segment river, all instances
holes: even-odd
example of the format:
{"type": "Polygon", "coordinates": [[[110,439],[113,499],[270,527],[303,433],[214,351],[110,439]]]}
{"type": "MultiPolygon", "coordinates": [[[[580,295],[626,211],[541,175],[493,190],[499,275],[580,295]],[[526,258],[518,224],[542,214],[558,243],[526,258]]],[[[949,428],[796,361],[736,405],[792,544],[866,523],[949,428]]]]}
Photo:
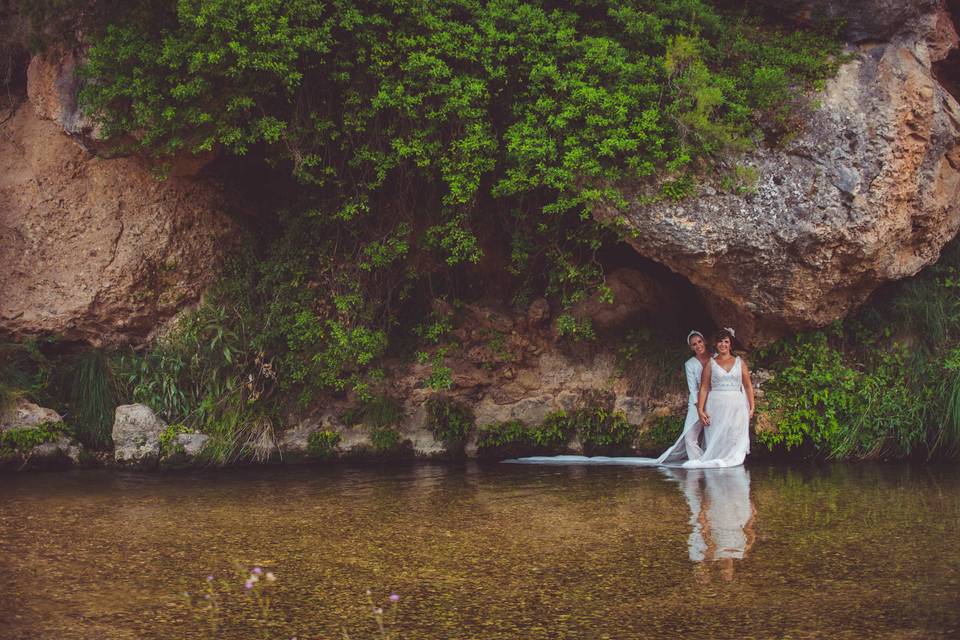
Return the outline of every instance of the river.
{"type": "Polygon", "coordinates": [[[159,474],[86,471],[0,475],[0,639],[276,638],[379,638],[371,606],[381,606],[392,637],[505,639],[695,637],[726,638],[943,638],[960,636],[960,469],[885,465],[764,466],[691,472],[609,467],[552,467],[428,464],[408,467],[266,468],[159,474]],[[257,574],[251,590],[243,583],[257,574]]]}

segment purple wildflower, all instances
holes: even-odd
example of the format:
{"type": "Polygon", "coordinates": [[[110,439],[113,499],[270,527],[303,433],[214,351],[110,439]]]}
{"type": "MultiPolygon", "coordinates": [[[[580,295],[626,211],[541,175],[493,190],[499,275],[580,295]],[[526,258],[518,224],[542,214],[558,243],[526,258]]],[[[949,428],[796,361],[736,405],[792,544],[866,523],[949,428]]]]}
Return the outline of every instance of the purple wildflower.
{"type": "Polygon", "coordinates": [[[262,568],[258,566],[255,566],[252,570],[253,575],[254,574],[259,575],[262,573],[262,568]]]}
{"type": "Polygon", "coordinates": [[[214,580],[214,576],[213,575],[208,575],[206,578],[207,583],[208,582],[212,582],[214,580]]]}
{"type": "Polygon", "coordinates": [[[388,597],[390,601],[395,603],[399,601],[400,597],[399,595],[395,593],[390,593],[392,594],[388,597]]]}
{"type": "Polygon", "coordinates": [[[254,582],[254,581],[249,579],[244,583],[245,589],[249,589],[248,590],[253,588],[254,582]]]}

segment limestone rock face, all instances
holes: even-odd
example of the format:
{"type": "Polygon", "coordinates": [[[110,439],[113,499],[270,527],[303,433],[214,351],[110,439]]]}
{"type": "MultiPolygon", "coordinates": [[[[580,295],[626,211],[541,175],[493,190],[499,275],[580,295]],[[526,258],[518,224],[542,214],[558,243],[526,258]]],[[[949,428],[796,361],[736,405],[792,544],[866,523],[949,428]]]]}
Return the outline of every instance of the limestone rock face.
{"type": "Polygon", "coordinates": [[[112,432],[115,459],[119,464],[148,468],[156,465],[160,454],[160,435],[168,425],[144,404],[119,405],[115,412],[115,419],[112,432]]]}
{"type": "Polygon", "coordinates": [[[914,30],[931,15],[944,8],[945,0],[849,0],[842,2],[831,0],[781,0],[775,4],[777,13],[792,18],[801,24],[814,21],[835,20],[842,20],[844,36],[851,42],[857,43],[869,40],[888,40],[905,30],[914,30]]]}
{"type": "Polygon", "coordinates": [[[954,29],[944,27],[942,16],[921,13],[921,9],[942,8],[938,3],[910,2],[912,32],[896,32],[891,41],[851,47],[853,57],[827,85],[799,136],[783,149],[762,149],[739,158],[737,163],[754,168],[759,176],[753,192],[738,196],[704,184],[701,194],[686,201],[596,212],[600,218],[623,215],[637,233],[629,241],[639,253],[663,263],[699,287],[718,324],[733,324],[748,344],[762,342],[787,331],[822,326],[847,314],[884,282],[910,276],[938,259],[942,246],[956,235],[960,220],[960,108],[955,100],[931,75],[931,61],[957,43],[954,29]]]}
{"type": "Polygon", "coordinates": [[[52,63],[33,60],[28,88],[35,103],[21,106],[11,119],[0,126],[0,281],[0,331],[18,339],[47,335],[98,345],[141,342],[162,323],[196,300],[216,275],[219,262],[240,234],[237,226],[224,212],[227,205],[217,189],[205,181],[185,176],[160,179],[145,161],[132,157],[104,159],[88,154],[67,132],[88,130],[67,99],[76,88],[63,67],[49,69],[52,63]]]}
{"type": "Polygon", "coordinates": [[[33,428],[43,424],[54,424],[62,422],[62,417],[54,410],[36,405],[23,398],[18,398],[0,414],[0,431],[12,429],[33,428]]]}

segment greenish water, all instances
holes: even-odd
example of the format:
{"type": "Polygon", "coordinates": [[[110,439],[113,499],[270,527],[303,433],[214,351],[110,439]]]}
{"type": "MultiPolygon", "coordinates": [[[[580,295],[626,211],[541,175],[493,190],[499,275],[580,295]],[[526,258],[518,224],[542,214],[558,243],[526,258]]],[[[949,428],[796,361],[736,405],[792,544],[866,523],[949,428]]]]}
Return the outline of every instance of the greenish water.
{"type": "Polygon", "coordinates": [[[760,638],[943,638],[960,636],[960,472],[955,468],[859,465],[785,468],[763,466],[672,475],[653,469],[472,465],[374,469],[258,469],[175,475],[140,475],[90,471],[0,476],[0,638],[205,638],[207,619],[187,604],[182,592],[202,593],[208,573],[231,590],[219,598],[228,616],[217,638],[342,638],[342,626],[353,639],[374,637],[366,589],[381,603],[392,591],[401,595],[394,626],[398,638],[624,638],[667,637],[760,638]],[[274,612],[270,626],[239,618],[257,610],[230,569],[233,563],[264,566],[279,578],[270,588],[274,612]]]}

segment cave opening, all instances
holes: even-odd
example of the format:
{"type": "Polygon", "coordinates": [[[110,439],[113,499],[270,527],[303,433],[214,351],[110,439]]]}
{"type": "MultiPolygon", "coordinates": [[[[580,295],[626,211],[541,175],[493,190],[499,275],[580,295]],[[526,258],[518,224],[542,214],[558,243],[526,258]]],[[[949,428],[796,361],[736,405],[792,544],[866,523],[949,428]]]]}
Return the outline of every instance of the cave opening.
{"type": "MultiPolygon", "coordinates": [[[[931,65],[932,76],[955,98],[960,102],[960,48],[955,47],[948,52],[947,56],[931,65]]],[[[960,25],[960,0],[947,0],[945,4],[955,29],[960,25]]]]}
{"type": "Polygon", "coordinates": [[[15,8],[2,4],[0,8],[0,109],[5,110],[15,107],[26,95],[27,75],[30,54],[26,46],[28,26],[23,18],[17,12],[15,8]]]}
{"type": "Polygon", "coordinates": [[[644,315],[642,319],[663,339],[674,341],[681,340],[692,329],[696,329],[707,335],[716,327],[711,315],[705,305],[700,291],[685,277],[673,271],[664,265],[640,254],[628,242],[620,242],[606,247],[600,256],[600,261],[605,273],[608,277],[622,269],[636,271],[656,283],[660,289],[660,298],[654,310],[644,315]]]}

